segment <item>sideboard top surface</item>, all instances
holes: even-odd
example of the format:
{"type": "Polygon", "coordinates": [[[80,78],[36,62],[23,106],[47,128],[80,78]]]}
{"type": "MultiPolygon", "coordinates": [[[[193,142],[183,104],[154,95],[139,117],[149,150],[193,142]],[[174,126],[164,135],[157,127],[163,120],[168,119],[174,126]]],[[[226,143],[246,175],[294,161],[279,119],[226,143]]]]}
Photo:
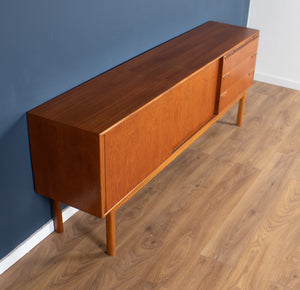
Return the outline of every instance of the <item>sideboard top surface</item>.
{"type": "Polygon", "coordinates": [[[33,109],[28,113],[50,120],[61,123],[87,131],[99,134],[140,108],[184,79],[209,63],[227,53],[235,47],[258,35],[257,30],[225,24],[210,21],[187,32],[128,61],[68,91],[33,109]]]}

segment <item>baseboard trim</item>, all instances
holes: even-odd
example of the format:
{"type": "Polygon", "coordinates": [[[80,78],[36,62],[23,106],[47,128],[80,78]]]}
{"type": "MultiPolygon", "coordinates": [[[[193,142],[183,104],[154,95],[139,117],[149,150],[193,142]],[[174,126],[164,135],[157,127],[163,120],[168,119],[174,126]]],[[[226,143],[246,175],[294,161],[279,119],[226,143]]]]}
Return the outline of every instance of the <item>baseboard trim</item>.
{"type": "MultiPolygon", "coordinates": [[[[28,238],[19,245],[13,250],[0,260],[0,275],[13,265],[30,251],[37,245],[54,231],[53,220],[50,220],[28,238]]],[[[68,207],[63,210],[63,223],[67,220],[79,210],[72,207],[68,207]]]]}
{"type": "Polygon", "coordinates": [[[300,90],[300,82],[299,82],[292,80],[282,78],[272,75],[256,72],[254,78],[255,80],[259,81],[276,85],[293,89],[298,90],[300,90]]]}

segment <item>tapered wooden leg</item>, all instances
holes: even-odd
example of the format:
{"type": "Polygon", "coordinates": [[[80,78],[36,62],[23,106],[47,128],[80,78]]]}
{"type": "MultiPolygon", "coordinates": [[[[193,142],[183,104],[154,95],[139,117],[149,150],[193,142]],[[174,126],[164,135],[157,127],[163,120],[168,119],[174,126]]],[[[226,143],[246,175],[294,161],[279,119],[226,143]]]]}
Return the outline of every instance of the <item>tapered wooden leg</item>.
{"type": "Polygon", "coordinates": [[[112,211],[106,216],[106,227],[107,245],[107,254],[110,256],[114,256],[116,252],[115,245],[115,213],[116,212],[112,211]]]}
{"type": "Polygon", "coordinates": [[[242,126],[243,120],[244,111],[246,98],[246,91],[243,96],[240,100],[239,102],[239,106],[237,120],[237,126],[242,126]]]}
{"type": "Polygon", "coordinates": [[[52,208],[54,223],[54,227],[56,232],[61,233],[64,231],[63,225],[62,212],[61,207],[61,203],[57,201],[53,200],[52,201],[52,208]]]}

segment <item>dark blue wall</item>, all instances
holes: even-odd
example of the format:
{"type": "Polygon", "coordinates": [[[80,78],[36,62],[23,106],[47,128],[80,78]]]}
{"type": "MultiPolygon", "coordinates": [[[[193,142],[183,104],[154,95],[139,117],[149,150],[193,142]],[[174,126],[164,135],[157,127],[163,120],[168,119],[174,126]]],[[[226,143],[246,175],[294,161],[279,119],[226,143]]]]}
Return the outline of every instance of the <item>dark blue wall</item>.
{"type": "Polygon", "coordinates": [[[51,218],[50,204],[48,200],[34,193],[25,113],[34,107],[91,78],[98,74],[163,42],[209,20],[212,20],[246,26],[249,4],[249,0],[116,0],[109,1],[89,0],[0,0],[0,7],[0,259],[51,218]]]}

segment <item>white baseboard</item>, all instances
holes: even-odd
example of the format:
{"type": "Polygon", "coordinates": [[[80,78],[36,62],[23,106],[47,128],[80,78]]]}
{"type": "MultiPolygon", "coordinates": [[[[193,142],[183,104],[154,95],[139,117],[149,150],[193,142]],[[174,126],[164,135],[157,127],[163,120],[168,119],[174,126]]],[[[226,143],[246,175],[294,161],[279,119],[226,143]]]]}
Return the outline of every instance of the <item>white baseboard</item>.
{"type": "Polygon", "coordinates": [[[277,76],[256,72],[254,78],[255,80],[259,81],[276,85],[293,89],[298,90],[300,90],[300,82],[299,82],[292,80],[281,78],[277,76]]]}
{"type": "MultiPolygon", "coordinates": [[[[54,231],[53,220],[50,220],[28,238],[19,245],[13,250],[0,260],[0,275],[6,271],[10,267],[23,257],[44,239],[54,231]]],[[[68,207],[63,210],[63,223],[67,220],[79,210],[72,207],[68,207]]]]}

